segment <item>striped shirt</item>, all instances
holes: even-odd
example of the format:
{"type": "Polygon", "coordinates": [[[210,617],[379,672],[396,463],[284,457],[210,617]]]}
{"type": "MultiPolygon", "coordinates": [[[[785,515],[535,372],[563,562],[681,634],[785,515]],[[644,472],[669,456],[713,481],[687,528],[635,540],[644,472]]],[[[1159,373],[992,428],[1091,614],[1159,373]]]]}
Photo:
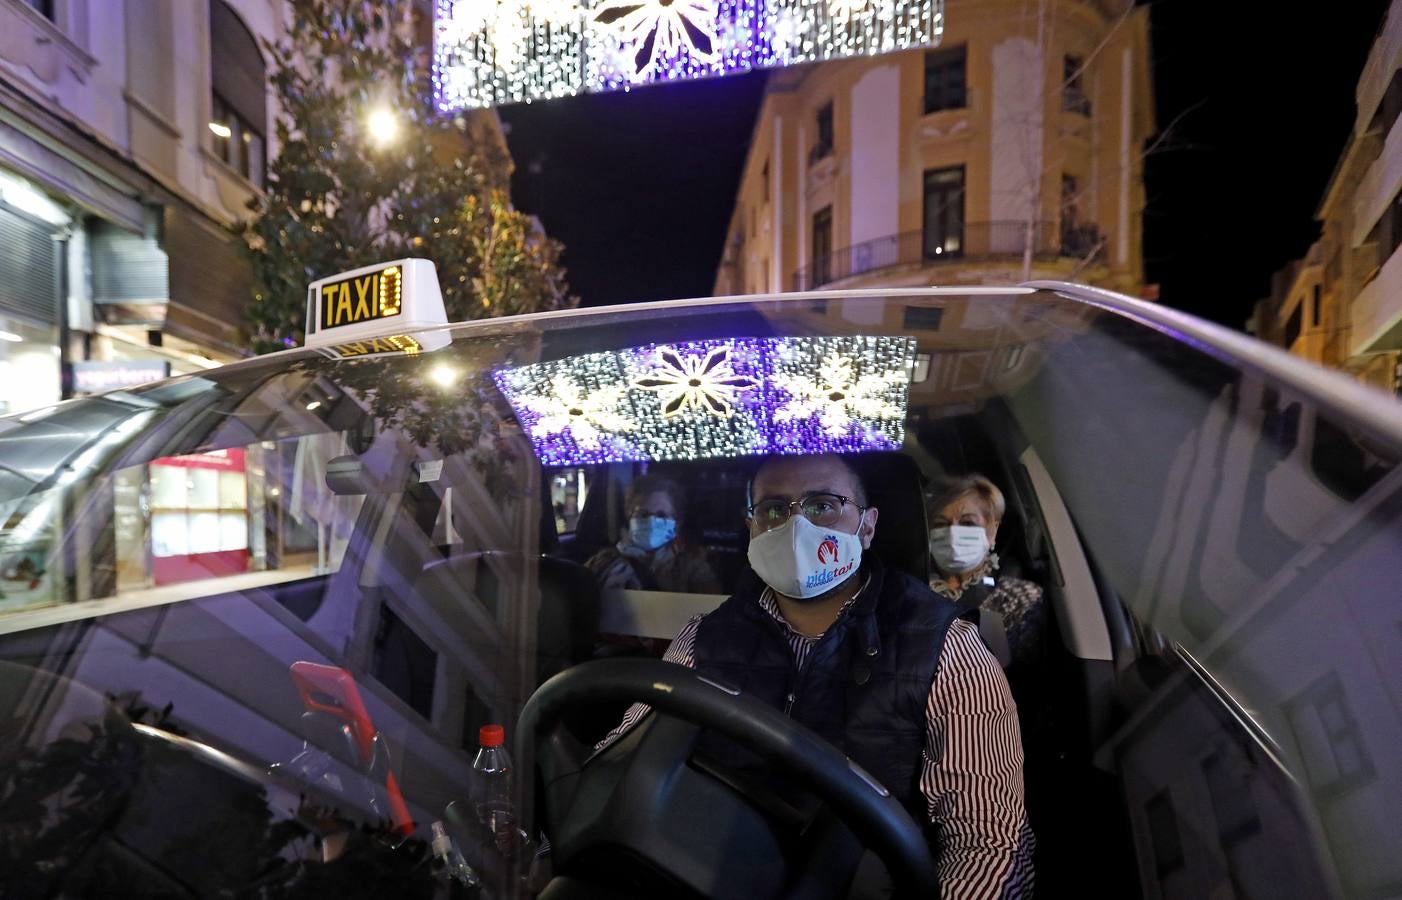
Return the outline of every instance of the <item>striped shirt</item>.
{"type": "MultiPolygon", "coordinates": [[[[959,618],[950,625],[939,658],[926,709],[926,738],[919,786],[938,837],[937,862],[942,899],[1032,897],[1034,883],[1033,854],[1035,840],[1026,816],[1023,795],[1023,754],[1016,709],[1000,665],[982,644],[976,626],[959,618]]],[[[760,598],[760,606],[786,629],[787,642],[799,669],[822,635],[807,636],[791,629],[767,588],[760,598]]],[[[702,616],[693,617],[671,643],[663,660],[693,667],[696,636],[702,616]]],[[[651,709],[637,703],[628,710],[619,726],[599,744],[600,749],[637,724],[651,709]]],[[[856,599],[856,595],[839,611],[839,621],[856,599]]]]}

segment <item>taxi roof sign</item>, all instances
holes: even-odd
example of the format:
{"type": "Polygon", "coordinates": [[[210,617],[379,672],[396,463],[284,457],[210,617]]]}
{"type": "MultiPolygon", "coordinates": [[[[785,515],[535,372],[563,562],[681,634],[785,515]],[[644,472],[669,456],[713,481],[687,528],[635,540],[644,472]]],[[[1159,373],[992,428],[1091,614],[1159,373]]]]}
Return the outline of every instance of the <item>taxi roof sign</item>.
{"type": "Polygon", "coordinates": [[[386,335],[357,339],[316,347],[319,353],[333,359],[346,359],[371,356],[409,356],[436,351],[451,344],[451,335],[444,331],[436,331],[386,335]]]}
{"type": "Polygon", "coordinates": [[[447,320],[434,264],[430,260],[408,258],[352,270],[312,282],[308,290],[305,347],[323,347],[443,325],[447,320]]]}

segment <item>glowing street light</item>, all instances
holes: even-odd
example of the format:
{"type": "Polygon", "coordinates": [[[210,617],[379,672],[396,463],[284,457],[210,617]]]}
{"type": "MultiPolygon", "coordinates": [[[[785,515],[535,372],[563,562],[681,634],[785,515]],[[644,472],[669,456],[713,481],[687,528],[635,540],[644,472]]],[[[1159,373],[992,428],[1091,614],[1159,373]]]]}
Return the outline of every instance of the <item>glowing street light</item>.
{"type": "Polygon", "coordinates": [[[371,111],[367,119],[368,133],[373,142],[380,146],[386,146],[395,141],[399,131],[399,121],[391,110],[381,107],[371,111]]]}
{"type": "Polygon", "coordinates": [[[222,139],[226,139],[230,138],[232,134],[232,130],[228,124],[212,121],[208,123],[209,130],[218,137],[222,139]]]}

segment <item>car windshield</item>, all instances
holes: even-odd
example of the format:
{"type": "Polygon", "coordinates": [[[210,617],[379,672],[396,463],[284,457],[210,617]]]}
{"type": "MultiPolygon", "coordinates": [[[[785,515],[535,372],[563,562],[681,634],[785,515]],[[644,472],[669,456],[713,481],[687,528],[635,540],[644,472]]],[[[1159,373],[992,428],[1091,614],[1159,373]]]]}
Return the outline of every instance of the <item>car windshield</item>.
{"type": "MultiPolygon", "coordinates": [[[[930,498],[950,477],[986,475],[1006,498],[989,570],[1034,584],[1046,605],[1044,651],[1018,672],[1016,629],[982,631],[1008,667],[1023,723],[1029,808],[1043,845],[1056,848],[1071,825],[1067,791],[1096,821],[1084,840],[1124,849],[1123,870],[1103,876],[1123,896],[1216,866],[1235,885],[1273,876],[1311,897],[1349,891],[1351,883],[1401,883],[1402,820],[1389,811],[1402,791],[1402,621],[1395,572],[1402,539],[1397,434],[1350,415],[1275,371],[1130,312],[1050,290],[974,288],[716,301],[533,316],[276,355],[0,420],[0,714],[0,881],[18,897],[109,893],[136,877],[157,892],[436,895],[428,849],[442,827],[493,896],[529,895],[544,845],[530,800],[534,746],[515,726],[525,701],[550,676],[598,657],[658,657],[686,621],[717,606],[747,572],[747,480],[765,455],[842,453],[859,465],[880,515],[873,550],[886,565],[940,583],[929,529],[951,522],[930,498]],[[517,767],[517,834],[511,850],[475,831],[473,759],[493,723],[517,767]]],[[[581,742],[600,741],[624,710],[598,707],[570,722],[581,742]]],[[[764,515],[821,517],[839,498],[807,497],[764,515]]]]}

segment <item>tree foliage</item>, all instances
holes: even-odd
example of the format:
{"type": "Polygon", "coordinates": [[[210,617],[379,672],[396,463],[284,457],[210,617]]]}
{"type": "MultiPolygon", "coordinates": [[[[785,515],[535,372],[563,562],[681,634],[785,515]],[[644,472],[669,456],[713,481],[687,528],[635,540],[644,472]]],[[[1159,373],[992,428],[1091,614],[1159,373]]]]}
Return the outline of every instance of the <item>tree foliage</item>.
{"type": "Polygon", "coordinates": [[[355,267],[407,256],[424,257],[435,261],[450,321],[573,306],[559,261],[560,245],[544,236],[531,218],[512,208],[507,192],[511,163],[488,112],[446,117],[433,109],[425,52],[415,36],[423,30],[410,0],[291,0],[291,29],[278,44],[268,44],[270,79],[278,104],[274,158],[269,169],[265,194],[249,203],[254,217],[242,227],[255,274],[255,291],[247,322],[250,347],[260,353],[301,343],[307,283],[355,267]],[[382,141],[368,123],[374,111],[387,112],[398,126],[394,138],[382,141]]]}

